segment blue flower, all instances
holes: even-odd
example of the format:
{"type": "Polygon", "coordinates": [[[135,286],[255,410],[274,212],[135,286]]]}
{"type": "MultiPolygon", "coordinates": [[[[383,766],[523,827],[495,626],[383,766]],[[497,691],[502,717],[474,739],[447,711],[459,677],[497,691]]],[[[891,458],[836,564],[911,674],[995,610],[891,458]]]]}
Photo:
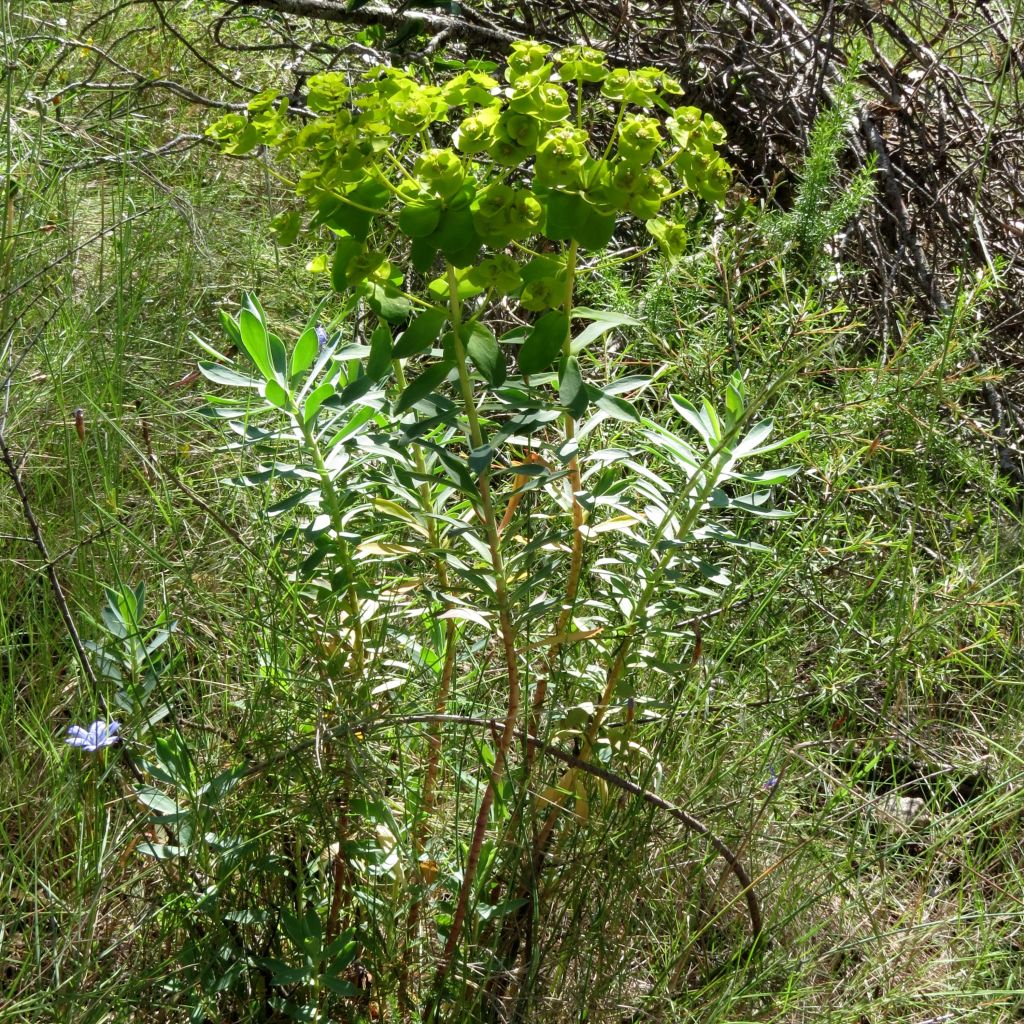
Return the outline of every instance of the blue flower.
{"type": "Polygon", "coordinates": [[[102,721],[95,721],[86,729],[78,725],[73,725],[68,728],[67,744],[92,752],[108,747],[118,742],[119,722],[112,720],[109,724],[102,721]]]}
{"type": "Polygon", "coordinates": [[[317,324],[315,330],[318,342],[318,354],[321,353],[328,342],[328,334],[325,328],[321,325],[317,324]]]}
{"type": "Polygon", "coordinates": [[[762,783],[762,787],[765,791],[770,792],[778,785],[779,780],[773,768],[768,769],[769,773],[769,777],[762,783]]]}

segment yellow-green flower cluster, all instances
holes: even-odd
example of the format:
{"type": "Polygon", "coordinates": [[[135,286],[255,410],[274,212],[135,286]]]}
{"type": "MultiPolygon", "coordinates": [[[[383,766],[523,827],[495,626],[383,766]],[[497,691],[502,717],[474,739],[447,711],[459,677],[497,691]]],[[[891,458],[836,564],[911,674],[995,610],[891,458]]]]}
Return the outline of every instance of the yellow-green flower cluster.
{"type": "MultiPolygon", "coordinates": [[[[335,283],[348,286],[362,274],[379,274],[384,262],[369,241],[389,250],[403,236],[411,241],[411,260],[419,270],[429,270],[439,253],[457,267],[479,266],[473,276],[480,286],[502,295],[516,291],[514,263],[508,256],[485,257],[484,248],[496,253],[537,236],[594,250],[606,246],[620,217],[632,216],[645,222],[654,242],[674,256],[687,240],[675,203],[690,194],[710,203],[723,201],[731,182],[731,168],[717,152],[726,139],[722,125],[696,108],[677,105],[683,87],[659,68],[608,68],[603,52],[579,45],[554,52],[542,42],[515,43],[498,78],[477,69],[466,70],[437,85],[413,69],[375,68],[352,82],[336,71],[314,75],[308,81],[308,107],[316,116],[302,125],[286,117],[286,104],[267,92],[253,99],[247,115],[227,114],[207,130],[229,152],[244,153],[262,144],[274,148],[297,165],[296,190],[315,210],[314,224],[325,225],[350,242],[348,263],[335,273],[335,283]]],[[[521,300],[533,309],[557,302],[558,274],[520,275],[521,300]]]]}

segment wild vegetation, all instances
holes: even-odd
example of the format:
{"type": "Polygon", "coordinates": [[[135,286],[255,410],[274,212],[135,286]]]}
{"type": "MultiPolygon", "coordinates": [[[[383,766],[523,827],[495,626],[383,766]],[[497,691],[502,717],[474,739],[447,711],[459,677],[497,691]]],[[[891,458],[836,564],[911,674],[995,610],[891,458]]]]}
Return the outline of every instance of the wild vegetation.
{"type": "MultiPolygon", "coordinates": [[[[6,214],[0,268],[0,659],[4,797],[0,807],[0,1021],[1017,1021],[1021,1015],[1021,533],[1012,396],[1015,253],[979,213],[979,245],[953,267],[948,233],[969,206],[959,171],[940,232],[919,232],[918,206],[888,235],[900,170],[862,121],[885,44],[862,18],[827,37],[834,55],[812,111],[788,92],[777,116],[808,118],[775,182],[754,171],[751,129],[733,123],[766,86],[702,94],[643,3],[614,29],[604,4],[519,4],[492,17],[456,4],[238,4],[218,10],[148,1],[124,5],[15,3],[3,8],[6,214]]],[[[879,28],[997,82],[967,89],[997,140],[1019,84],[1013,20],[984,7],[974,24],[910,7],[879,28]]],[[[693,45],[706,46],[717,8],[693,10],[693,45]]]]}

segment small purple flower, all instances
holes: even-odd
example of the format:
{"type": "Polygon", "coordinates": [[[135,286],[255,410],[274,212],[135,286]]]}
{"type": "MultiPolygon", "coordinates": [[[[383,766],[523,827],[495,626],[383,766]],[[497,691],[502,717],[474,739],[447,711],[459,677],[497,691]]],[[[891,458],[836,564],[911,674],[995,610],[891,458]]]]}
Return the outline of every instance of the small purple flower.
{"type": "Polygon", "coordinates": [[[111,746],[118,742],[119,722],[112,720],[109,724],[99,720],[94,722],[86,729],[77,725],[73,725],[68,728],[67,744],[92,752],[111,746]]]}
{"type": "Polygon", "coordinates": [[[328,342],[328,335],[326,330],[322,325],[318,324],[314,327],[318,342],[318,354],[322,353],[324,348],[328,342]]]}
{"type": "Polygon", "coordinates": [[[769,774],[768,778],[762,783],[762,787],[767,793],[773,791],[778,784],[779,780],[773,768],[768,768],[769,774]]]}

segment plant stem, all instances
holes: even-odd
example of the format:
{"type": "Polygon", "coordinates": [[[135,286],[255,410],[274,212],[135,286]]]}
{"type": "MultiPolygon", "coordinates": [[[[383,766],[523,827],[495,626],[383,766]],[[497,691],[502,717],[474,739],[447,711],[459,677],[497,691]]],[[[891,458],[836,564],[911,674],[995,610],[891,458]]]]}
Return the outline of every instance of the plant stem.
{"type": "MultiPolygon", "coordinates": [[[[426,838],[426,827],[432,815],[442,744],[441,724],[431,725],[428,734],[428,760],[423,779],[417,816],[412,831],[414,848],[418,857],[424,850],[426,838]]],[[[426,462],[420,447],[413,444],[413,458],[416,469],[421,478],[418,489],[430,546],[437,553],[441,543],[433,513],[433,501],[426,462]]],[[[446,713],[456,661],[456,620],[450,619],[446,621],[444,660],[441,677],[435,700],[435,714],[442,715],[446,713]]],[[[434,558],[438,582],[443,593],[442,602],[446,611],[453,607],[447,598],[450,588],[446,561],[438,554],[434,558]]],[[[411,944],[415,936],[423,902],[421,898],[415,898],[410,907],[406,923],[406,932],[411,944]]],[[[396,358],[392,364],[399,391],[405,391],[407,382],[401,360],[396,358]]],[[[408,989],[409,964],[407,954],[402,963],[400,992],[403,998],[408,989]]]]}
{"type": "Polygon", "coordinates": [[[343,525],[340,501],[311,424],[304,421],[301,410],[293,409],[292,414],[302,433],[306,448],[312,459],[321,483],[322,495],[336,538],[336,543],[347,578],[346,599],[353,632],[353,649],[357,673],[361,679],[364,675],[364,646],[359,601],[355,586],[355,571],[348,544],[341,536],[343,525]]]}
{"type": "MultiPolygon", "coordinates": [[[[430,817],[441,750],[441,733],[439,725],[431,729],[428,741],[430,751],[420,799],[419,820],[414,836],[417,852],[421,852],[424,844],[423,825],[430,817]]],[[[440,547],[440,539],[433,513],[433,501],[428,477],[429,473],[421,448],[413,444],[413,457],[417,472],[422,477],[418,489],[430,546],[436,552],[440,547]]],[[[445,657],[435,705],[436,714],[445,713],[455,667],[456,647],[456,622],[449,618],[445,633],[445,657]]],[[[446,561],[438,554],[435,558],[435,569],[441,590],[446,596],[450,588],[446,561]]],[[[395,359],[392,364],[399,390],[404,391],[407,383],[401,360],[395,359]]],[[[417,901],[410,912],[410,921],[414,922],[419,902],[417,901]]],[[[441,598],[446,611],[452,607],[447,598],[441,598]]]]}
{"type": "MultiPolygon", "coordinates": [[[[452,965],[474,885],[494,794],[503,776],[507,755],[514,737],[521,696],[521,687],[516,655],[515,634],[509,603],[497,521],[494,514],[489,485],[490,472],[488,467],[481,473],[479,483],[480,504],[495,580],[495,596],[509,688],[505,720],[497,741],[494,763],[480,803],[451,926],[435,977],[433,994],[425,1003],[423,1020],[429,1020],[452,965]]],[[[482,448],[484,440],[468,368],[465,348],[461,338],[462,320],[454,267],[449,264],[447,270],[453,337],[461,391],[469,425],[469,438],[474,449],[482,448]]]]}
{"type": "MultiPolygon", "coordinates": [[[[573,611],[583,567],[584,549],[582,530],[584,523],[584,513],[577,497],[582,488],[578,459],[574,453],[568,463],[568,477],[572,493],[573,538],[569,573],[566,586],[564,603],[554,631],[555,640],[549,648],[534,692],[531,710],[530,731],[536,735],[554,660],[562,643],[559,639],[565,632],[573,611]]],[[[574,239],[568,248],[566,285],[563,298],[562,309],[567,319],[566,334],[563,343],[563,360],[571,356],[571,315],[577,264],[578,244],[574,239]]],[[[575,439],[575,418],[568,410],[563,418],[565,440],[568,445],[575,439]]],[[[532,765],[535,754],[533,746],[527,749],[527,771],[532,765]]]]}
{"type": "MultiPolygon", "coordinates": [[[[638,629],[645,615],[647,607],[661,584],[662,572],[654,571],[636,604],[632,615],[624,630],[624,634],[607,669],[605,683],[601,696],[583,736],[580,760],[587,761],[617,688],[623,677],[638,629]]],[[[545,850],[557,821],[559,812],[574,793],[579,774],[578,768],[572,767],[562,776],[557,785],[549,790],[550,811],[535,844],[535,857],[545,850]]],[[[685,537],[692,528],[708,497],[716,485],[718,477],[712,463],[704,468],[704,483],[693,497],[689,508],[682,518],[677,534],[685,537]]],[[[683,498],[690,493],[700,469],[690,478],[690,485],[683,490],[683,498]]],[[[667,510],[663,522],[667,522],[673,512],[667,510]]]]}

